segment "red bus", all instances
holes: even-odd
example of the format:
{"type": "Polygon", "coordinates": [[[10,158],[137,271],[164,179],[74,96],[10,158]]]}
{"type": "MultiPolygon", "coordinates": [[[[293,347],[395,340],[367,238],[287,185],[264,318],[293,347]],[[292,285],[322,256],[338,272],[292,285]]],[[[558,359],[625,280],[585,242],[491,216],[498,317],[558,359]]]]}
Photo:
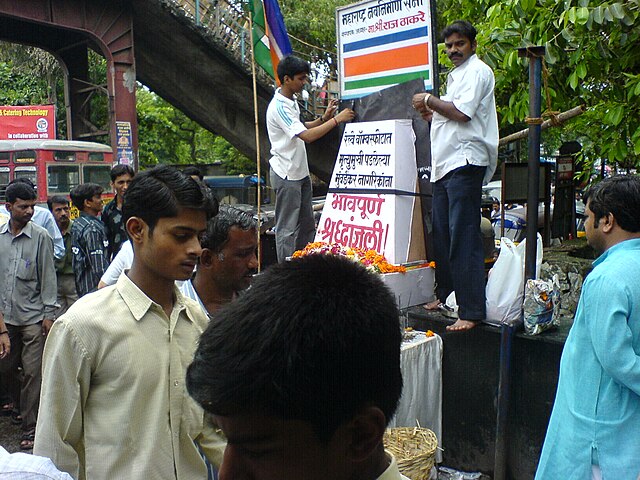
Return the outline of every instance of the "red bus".
{"type": "Polygon", "coordinates": [[[82,183],[97,183],[104,188],[103,200],[108,201],[114,197],[110,185],[110,171],[113,164],[113,152],[110,146],[92,142],[56,140],[0,140],[0,202],[6,201],[5,191],[9,182],[16,178],[27,177],[36,185],[39,204],[46,203],[48,197],[54,195],[68,195],[73,188],[82,183]]]}

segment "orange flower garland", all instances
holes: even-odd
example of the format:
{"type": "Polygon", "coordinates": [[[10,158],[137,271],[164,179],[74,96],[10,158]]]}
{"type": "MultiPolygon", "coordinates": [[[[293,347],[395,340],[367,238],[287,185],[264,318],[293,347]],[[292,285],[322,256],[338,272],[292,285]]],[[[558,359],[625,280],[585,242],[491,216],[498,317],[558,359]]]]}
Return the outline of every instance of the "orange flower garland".
{"type": "Polygon", "coordinates": [[[329,254],[345,256],[353,261],[361,263],[371,271],[382,274],[399,272],[406,273],[406,268],[401,265],[394,265],[389,263],[384,256],[373,250],[368,250],[352,247],[347,247],[337,243],[314,242],[309,244],[302,250],[296,251],[291,257],[296,258],[312,254],[329,254]]]}

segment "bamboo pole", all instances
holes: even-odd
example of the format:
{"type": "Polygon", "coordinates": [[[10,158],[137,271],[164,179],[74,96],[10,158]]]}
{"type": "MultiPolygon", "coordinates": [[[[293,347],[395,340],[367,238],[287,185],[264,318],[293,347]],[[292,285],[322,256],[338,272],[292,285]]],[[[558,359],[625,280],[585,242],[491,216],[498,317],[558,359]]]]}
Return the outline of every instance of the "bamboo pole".
{"type": "MultiPolygon", "coordinates": [[[[550,119],[544,121],[541,125],[541,129],[544,130],[552,126],[555,126],[554,123],[559,124],[567,120],[580,115],[586,111],[586,105],[581,105],[561,113],[556,116],[556,122],[550,119]]],[[[509,135],[499,140],[499,146],[502,146],[517,140],[528,137],[529,128],[528,128],[509,135]]]]}
{"type": "Polygon", "coordinates": [[[253,23],[252,16],[250,13],[249,18],[249,32],[251,59],[252,82],[253,92],[254,124],[255,128],[256,150],[257,180],[257,218],[258,226],[257,230],[258,240],[258,273],[261,269],[262,254],[261,239],[261,209],[262,197],[261,174],[260,149],[259,120],[258,114],[257,91],[257,84],[255,62],[255,57],[253,35],[253,23]]]}

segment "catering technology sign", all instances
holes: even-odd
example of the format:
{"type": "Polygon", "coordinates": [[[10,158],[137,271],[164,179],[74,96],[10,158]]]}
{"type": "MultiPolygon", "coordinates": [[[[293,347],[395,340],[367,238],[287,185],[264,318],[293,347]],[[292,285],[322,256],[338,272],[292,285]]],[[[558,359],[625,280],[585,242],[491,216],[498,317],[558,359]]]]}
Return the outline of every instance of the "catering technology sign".
{"type": "Polygon", "coordinates": [[[336,13],[340,82],[340,93],[342,99],[358,98],[391,86],[421,77],[425,83],[425,90],[433,90],[432,35],[431,0],[369,0],[360,3],[336,9],[336,13]]]}
{"type": "Polygon", "coordinates": [[[55,111],[53,105],[40,105],[36,106],[0,106],[0,140],[21,140],[44,139],[55,139],[55,111]]]}

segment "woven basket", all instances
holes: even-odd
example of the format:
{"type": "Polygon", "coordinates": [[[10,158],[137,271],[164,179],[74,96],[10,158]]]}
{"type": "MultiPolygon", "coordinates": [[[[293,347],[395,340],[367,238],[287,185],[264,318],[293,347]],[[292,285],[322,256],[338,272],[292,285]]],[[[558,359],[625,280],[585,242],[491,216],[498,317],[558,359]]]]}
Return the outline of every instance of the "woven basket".
{"type": "Polygon", "coordinates": [[[436,436],[434,432],[426,428],[416,427],[399,427],[386,430],[383,439],[385,448],[395,456],[400,472],[412,480],[429,480],[431,470],[434,465],[435,459],[435,453],[438,445],[436,436]]]}

